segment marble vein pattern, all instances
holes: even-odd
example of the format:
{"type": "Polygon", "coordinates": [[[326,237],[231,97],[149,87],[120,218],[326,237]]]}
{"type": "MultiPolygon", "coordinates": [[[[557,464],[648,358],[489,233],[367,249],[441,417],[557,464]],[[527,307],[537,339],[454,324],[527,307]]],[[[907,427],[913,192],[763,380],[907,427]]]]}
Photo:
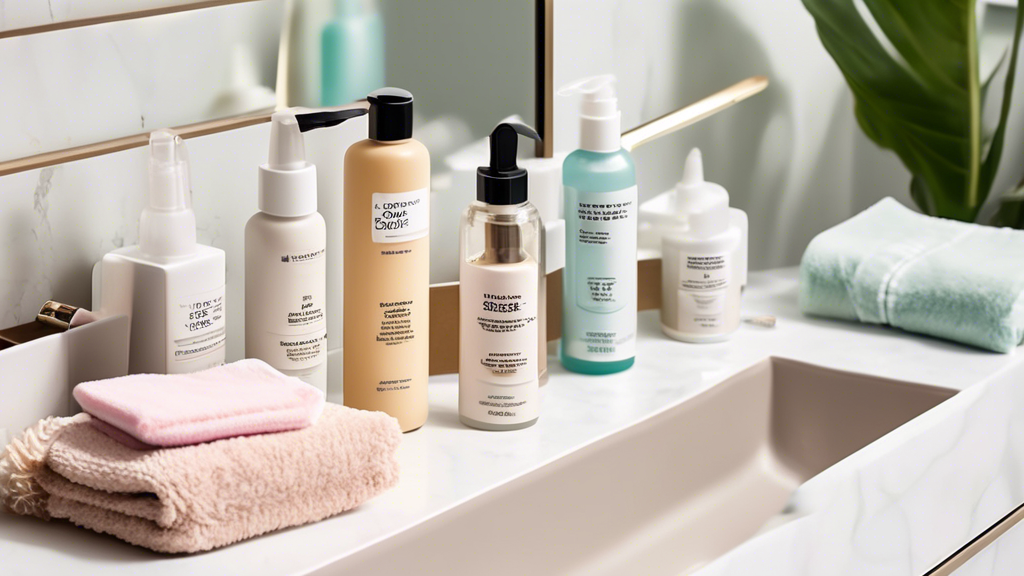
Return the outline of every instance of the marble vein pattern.
{"type": "MultiPolygon", "coordinates": [[[[185,125],[225,114],[217,107],[218,98],[232,90],[237,62],[245,55],[255,68],[251,73],[261,85],[271,87],[275,84],[280,21],[285,0],[265,0],[48,32],[0,39],[0,62],[4,63],[0,83],[0,162],[139,133],[163,127],[185,125]]],[[[40,0],[7,0],[0,8],[0,31],[24,21],[49,20],[47,2],[40,0]]],[[[76,17],[90,1],[51,0],[57,21],[76,17]]],[[[148,2],[96,2],[124,12],[127,6],[142,7],[148,2]]]]}
{"type": "MultiPolygon", "coordinates": [[[[768,575],[818,575],[911,576],[923,574],[1024,502],[1024,387],[1024,365],[1017,363],[960,394],[804,484],[794,494],[791,505],[796,520],[749,542],[698,572],[699,576],[768,575]]],[[[960,570],[965,574],[1000,574],[982,567],[995,566],[995,548],[960,570]]],[[[1014,569],[1013,574],[1024,572],[1024,563],[1013,562],[1014,569]]]]}

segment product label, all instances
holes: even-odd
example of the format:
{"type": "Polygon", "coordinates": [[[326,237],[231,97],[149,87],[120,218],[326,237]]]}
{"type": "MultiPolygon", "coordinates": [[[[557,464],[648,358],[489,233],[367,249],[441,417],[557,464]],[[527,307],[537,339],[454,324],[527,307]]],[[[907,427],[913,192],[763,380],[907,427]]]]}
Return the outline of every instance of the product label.
{"type": "Polygon", "coordinates": [[[679,257],[679,282],[677,294],[678,312],[678,325],[680,330],[698,332],[713,331],[725,325],[725,310],[731,273],[730,258],[729,253],[709,254],[691,254],[681,253],[679,257]]]}
{"type": "Polygon", "coordinates": [[[403,301],[394,301],[382,302],[378,303],[380,314],[380,323],[379,330],[375,337],[377,341],[387,346],[397,345],[414,340],[416,335],[412,325],[412,299],[403,301]]]}
{"type": "Polygon", "coordinates": [[[223,286],[211,291],[186,297],[172,306],[170,333],[174,343],[173,358],[175,362],[184,362],[217,353],[223,354],[226,337],[224,305],[225,288],[223,286]]]}
{"type": "Polygon", "coordinates": [[[372,198],[372,242],[377,243],[394,243],[405,242],[425,237],[429,231],[429,189],[424,189],[400,193],[373,193],[372,198]]]}
{"type": "Polygon", "coordinates": [[[261,319],[261,334],[246,340],[247,356],[260,358],[279,370],[300,370],[314,367],[326,361],[327,346],[326,293],[326,250],[322,248],[284,252],[268,256],[273,259],[263,270],[266,276],[260,286],[254,288],[261,296],[259,300],[260,310],[254,315],[261,319]]]}
{"type": "Polygon", "coordinates": [[[538,321],[539,277],[538,264],[531,259],[523,262],[511,264],[479,265],[463,262],[460,268],[460,326],[461,330],[460,363],[460,410],[463,415],[479,422],[502,424],[522,423],[535,419],[538,413],[537,391],[538,385],[539,325],[538,321]]]}
{"type": "Polygon", "coordinates": [[[575,236],[566,239],[571,244],[567,260],[567,274],[572,276],[566,285],[575,301],[575,307],[567,312],[566,350],[570,356],[583,360],[608,362],[632,358],[635,352],[636,319],[637,241],[637,187],[612,192],[588,192],[565,188],[569,204],[576,208],[570,216],[571,234],[575,236]]]}

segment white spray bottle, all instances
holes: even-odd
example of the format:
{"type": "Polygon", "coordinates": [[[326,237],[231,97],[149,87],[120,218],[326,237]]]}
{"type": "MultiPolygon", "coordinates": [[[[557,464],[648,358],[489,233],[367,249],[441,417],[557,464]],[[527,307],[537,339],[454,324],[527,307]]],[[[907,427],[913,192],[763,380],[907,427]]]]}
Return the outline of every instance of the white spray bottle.
{"type": "Polygon", "coordinates": [[[222,250],[197,243],[195,215],[192,209],[188,161],[183,140],[173,132],[162,130],[151,133],[149,148],[149,204],[141,213],[138,245],[122,248],[106,254],[99,265],[99,308],[103,314],[125,314],[131,318],[129,373],[187,373],[223,364],[225,359],[225,254],[222,250]]]}

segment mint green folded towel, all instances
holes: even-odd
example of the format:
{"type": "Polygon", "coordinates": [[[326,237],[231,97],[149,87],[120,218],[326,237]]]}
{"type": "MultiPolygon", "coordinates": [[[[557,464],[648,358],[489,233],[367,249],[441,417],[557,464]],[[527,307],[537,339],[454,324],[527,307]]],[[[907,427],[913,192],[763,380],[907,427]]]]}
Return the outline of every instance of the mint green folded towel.
{"type": "Polygon", "coordinates": [[[892,198],[885,198],[865,211],[815,237],[804,253],[800,268],[800,308],[805,314],[887,325],[914,332],[964,343],[1008,354],[1024,340],[1024,231],[1000,229],[926,216],[910,210],[892,198]]]}

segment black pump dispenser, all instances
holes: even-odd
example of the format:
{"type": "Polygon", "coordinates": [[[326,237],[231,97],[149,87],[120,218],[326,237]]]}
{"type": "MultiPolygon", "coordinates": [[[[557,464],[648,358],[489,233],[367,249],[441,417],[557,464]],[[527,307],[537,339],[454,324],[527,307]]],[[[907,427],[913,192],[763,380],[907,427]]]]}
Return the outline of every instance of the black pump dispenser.
{"type": "Polygon", "coordinates": [[[490,134],[490,165],[486,167],[479,167],[477,173],[477,200],[492,205],[517,205],[528,201],[528,180],[527,171],[517,165],[518,136],[524,136],[539,141],[542,139],[532,127],[516,123],[501,123],[490,134]]]}
{"type": "Polygon", "coordinates": [[[347,109],[301,113],[296,113],[295,117],[301,133],[320,128],[335,126],[349,119],[367,114],[367,110],[362,108],[347,109]]]}
{"type": "Polygon", "coordinates": [[[404,140],[412,137],[413,119],[413,95],[409,92],[399,88],[388,87],[379,89],[368,95],[367,99],[370,105],[369,110],[369,138],[378,141],[391,141],[404,140]]]}

